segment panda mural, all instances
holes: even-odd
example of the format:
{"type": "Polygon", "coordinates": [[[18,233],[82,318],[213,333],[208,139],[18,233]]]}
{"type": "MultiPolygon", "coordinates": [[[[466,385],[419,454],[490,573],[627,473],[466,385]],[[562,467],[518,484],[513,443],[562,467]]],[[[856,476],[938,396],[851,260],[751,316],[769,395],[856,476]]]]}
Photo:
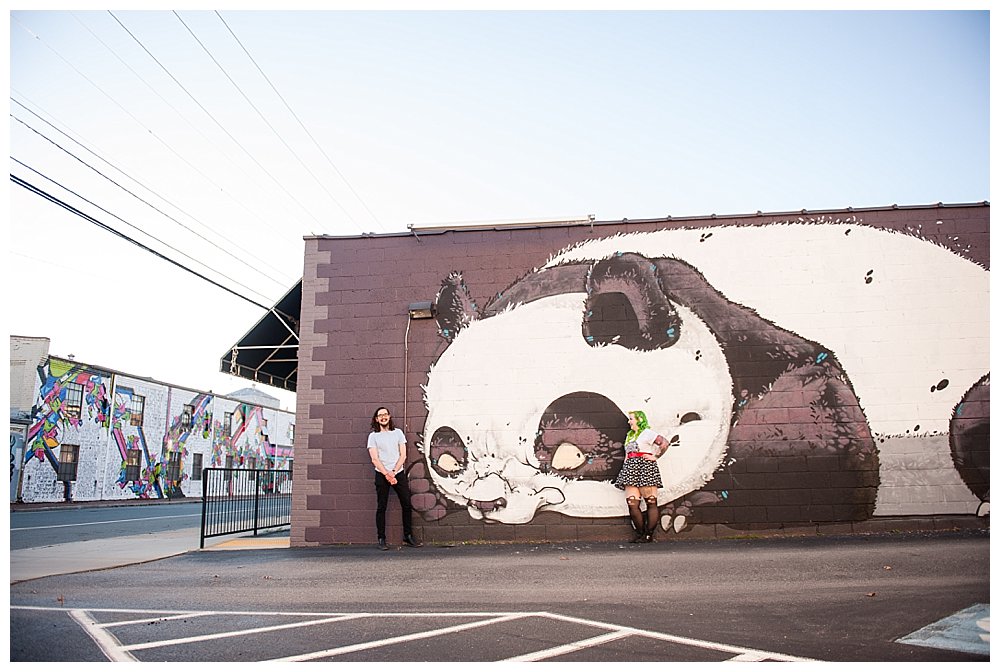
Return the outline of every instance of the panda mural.
{"type": "Polygon", "coordinates": [[[944,479],[961,488],[965,499],[988,505],[988,401],[989,397],[988,270],[948,250],[915,236],[866,227],[852,218],[625,234],[583,243],[560,253],[478,309],[459,272],[445,279],[437,299],[440,334],[449,344],[429,371],[424,395],[428,414],[420,448],[423,460],[411,469],[416,508],[430,521],[463,507],[473,519],[510,524],[529,523],[540,510],[587,518],[626,517],[623,493],[611,484],[623,462],[628,410],[642,409],[671,447],[658,461],[665,485],[658,493],[662,527],[679,532],[699,522],[751,528],[867,519],[877,512],[881,485],[914,478],[880,463],[880,443],[916,440],[924,463],[948,462],[944,479]],[[963,425],[962,402],[979,410],[963,425]]]}

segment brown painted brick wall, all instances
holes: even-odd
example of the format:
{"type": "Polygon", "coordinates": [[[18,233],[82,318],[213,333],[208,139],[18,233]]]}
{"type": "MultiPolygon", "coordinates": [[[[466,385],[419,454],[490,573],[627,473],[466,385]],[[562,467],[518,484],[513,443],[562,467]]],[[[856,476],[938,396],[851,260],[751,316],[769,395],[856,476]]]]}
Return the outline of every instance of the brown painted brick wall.
{"type": "MultiPolygon", "coordinates": [[[[332,238],[319,237],[306,239],[299,360],[293,508],[291,542],[296,546],[337,543],[374,543],[374,476],[365,449],[371,415],[377,406],[387,405],[407,437],[410,464],[420,458],[416,448],[426,415],[421,386],[427,383],[427,370],[446,347],[433,320],[412,320],[407,335],[407,307],[410,302],[433,300],[449,273],[460,270],[479,307],[568,245],[627,232],[734,225],[745,226],[800,219],[857,217],[867,226],[913,232],[989,268],[989,206],[954,206],[654,220],[559,227],[332,238]]],[[[737,466],[739,477],[776,491],[779,503],[710,508],[701,513],[694,536],[710,536],[739,522],[747,529],[774,527],[769,520],[795,511],[817,524],[832,523],[852,515],[849,491],[842,497],[813,494],[814,481],[828,481],[841,467],[836,456],[798,455],[748,460],[737,466]],[[796,487],[788,488],[788,474],[795,474],[796,487]]],[[[459,511],[434,522],[415,515],[417,534],[429,542],[452,543],[475,540],[512,541],[563,541],[625,538],[625,519],[579,519],[542,511],[527,525],[484,524],[459,511]]],[[[796,425],[812,421],[800,391],[777,392],[767,406],[748,411],[740,422],[785,427],[794,434],[796,425]]],[[[401,538],[398,502],[390,495],[388,532],[391,543],[401,538]]],[[[974,411],[988,422],[988,404],[974,411]]],[[[810,529],[809,522],[788,529],[810,529]]]]}

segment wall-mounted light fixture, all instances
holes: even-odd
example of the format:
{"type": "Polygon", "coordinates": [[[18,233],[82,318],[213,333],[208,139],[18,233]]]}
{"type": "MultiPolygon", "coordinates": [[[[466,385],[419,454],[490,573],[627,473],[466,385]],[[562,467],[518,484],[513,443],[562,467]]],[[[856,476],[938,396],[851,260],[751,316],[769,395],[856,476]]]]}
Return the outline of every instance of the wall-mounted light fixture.
{"type": "Polygon", "coordinates": [[[435,313],[435,307],[433,301],[424,301],[420,302],[409,303],[408,311],[410,319],[429,319],[434,317],[435,313]]]}

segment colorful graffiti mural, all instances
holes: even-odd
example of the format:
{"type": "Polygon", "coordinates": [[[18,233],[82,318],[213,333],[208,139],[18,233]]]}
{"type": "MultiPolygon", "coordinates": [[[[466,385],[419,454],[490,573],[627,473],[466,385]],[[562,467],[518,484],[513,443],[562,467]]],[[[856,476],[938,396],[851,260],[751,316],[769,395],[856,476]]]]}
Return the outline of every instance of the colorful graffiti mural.
{"type": "Polygon", "coordinates": [[[267,432],[267,423],[261,407],[247,404],[239,404],[233,409],[228,433],[220,422],[216,421],[212,450],[211,467],[224,467],[227,456],[232,458],[232,467],[238,468],[246,466],[252,458],[259,469],[264,467],[268,458],[276,469],[290,457],[282,454],[270,441],[267,432]]]}
{"type": "Polygon", "coordinates": [[[621,466],[628,409],[641,408],[672,447],[658,460],[665,481],[658,498],[663,528],[679,532],[698,523],[719,523],[738,528],[865,520],[875,514],[887,490],[902,479],[940,479],[965,488],[965,499],[980,501],[979,513],[988,512],[989,271],[945,248],[912,235],[871,228],[855,217],[839,220],[801,220],[758,226],[677,229],[620,235],[572,246],[520,279],[479,309],[459,272],[445,279],[436,301],[441,336],[448,344],[429,370],[424,399],[428,413],[420,447],[423,459],[409,468],[415,507],[430,521],[462,509],[473,519],[512,524],[529,523],[540,510],[587,518],[626,516],[624,497],[611,483],[621,466]],[[901,441],[909,452],[948,462],[945,470],[905,475],[881,454],[901,441]]]}
{"type": "Polygon", "coordinates": [[[295,416],[208,393],[189,393],[184,389],[51,357],[37,369],[37,394],[26,432],[21,474],[15,481],[12,474],[12,497],[20,496],[25,501],[44,501],[179,497],[200,494],[201,483],[192,483],[191,471],[204,461],[206,466],[221,465],[229,455],[238,469],[252,463],[259,468],[286,468],[291,458],[291,446],[281,448],[268,442],[267,417],[275,419],[278,428],[287,430],[295,416]],[[239,423],[233,437],[228,436],[215,418],[217,409],[238,408],[239,423]],[[76,456],[76,463],[59,465],[62,453],[76,456]],[[192,453],[201,457],[192,464],[192,453]]]}
{"type": "Polygon", "coordinates": [[[182,405],[186,409],[170,416],[168,428],[161,440],[159,454],[151,453],[142,426],[130,427],[129,416],[131,390],[124,389],[117,392],[113,433],[122,460],[118,480],[119,487],[128,488],[139,498],[182,496],[182,484],[191,477],[186,470],[190,457],[189,443],[194,439],[209,442],[211,446],[210,466],[224,466],[228,456],[232,458],[231,464],[238,469],[249,464],[251,459],[261,469],[267,464],[266,459],[271,458],[271,465],[288,460],[287,455],[275,459],[276,447],[270,444],[265,430],[266,421],[261,407],[238,403],[232,415],[231,435],[213,413],[215,397],[209,394],[197,394],[182,405]],[[128,480],[128,450],[139,450],[141,465],[136,479],[128,480]],[[170,464],[173,455],[175,462],[170,464]]]}
{"type": "Polygon", "coordinates": [[[214,396],[207,394],[197,394],[185,406],[191,409],[190,413],[185,409],[170,418],[169,427],[162,440],[160,453],[164,488],[168,497],[183,496],[181,490],[182,482],[188,477],[184,470],[188,457],[187,443],[192,437],[199,436],[208,440],[212,440],[212,414],[211,409],[214,396]],[[168,468],[167,462],[175,453],[177,457],[172,469],[168,468]]]}
{"type": "Polygon", "coordinates": [[[34,421],[29,427],[26,439],[27,448],[24,457],[25,464],[33,460],[49,463],[56,473],[59,468],[57,449],[61,442],[60,436],[66,425],[79,427],[85,418],[102,426],[107,427],[109,409],[106,385],[104,377],[73,363],[52,358],[37,369],[40,385],[37,402],[32,411],[34,421]],[[82,393],[77,404],[69,404],[74,384],[82,393]]]}
{"type": "Polygon", "coordinates": [[[135,393],[132,389],[119,387],[115,391],[112,425],[112,435],[119,452],[121,460],[120,469],[116,483],[120,489],[129,489],[136,497],[144,499],[155,498],[162,498],[164,494],[161,484],[162,466],[156,455],[151,454],[141,422],[133,425],[132,397],[135,393]],[[127,468],[128,455],[131,450],[139,451],[140,461],[137,478],[129,479],[127,468]]]}

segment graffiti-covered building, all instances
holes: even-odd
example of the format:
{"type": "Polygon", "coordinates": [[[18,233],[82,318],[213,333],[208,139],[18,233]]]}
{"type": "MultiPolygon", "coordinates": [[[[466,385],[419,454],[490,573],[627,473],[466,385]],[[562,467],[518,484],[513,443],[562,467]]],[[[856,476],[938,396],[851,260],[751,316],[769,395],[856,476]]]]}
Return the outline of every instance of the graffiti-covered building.
{"type": "MultiPolygon", "coordinates": [[[[34,365],[33,404],[22,427],[11,426],[11,501],[36,502],[201,497],[202,469],[209,467],[253,469],[291,469],[293,457],[294,414],[277,408],[277,400],[252,390],[224,395],[202,392],[98,366],[47,355],[34,365]],[[23,432],[20,442],[13,439],[15,431],[23,432]]],[[[12,379],[16,369],[12,357],[12,379]]]]}
{"type": "Polygon", "coordinates": [[[298,350],[296,469],[291,537],[293,545],[374,541],[375,494],[366,441],[375,408],[387,405],[408,440],[408,472],[419,535],[429,541],[630,539],[626,499],[613,482],[624,461],[629,411],[642,409],[668,448],[657,461],[664,481],[656,499],[662,538],[768,531],[783,533],[894,529],[910,521],[977,524],[989,511],[989,203],[977,203],[614,221],[569,221],[467,226],[411,227],[406,233],[306,239],[298,350]]]}

